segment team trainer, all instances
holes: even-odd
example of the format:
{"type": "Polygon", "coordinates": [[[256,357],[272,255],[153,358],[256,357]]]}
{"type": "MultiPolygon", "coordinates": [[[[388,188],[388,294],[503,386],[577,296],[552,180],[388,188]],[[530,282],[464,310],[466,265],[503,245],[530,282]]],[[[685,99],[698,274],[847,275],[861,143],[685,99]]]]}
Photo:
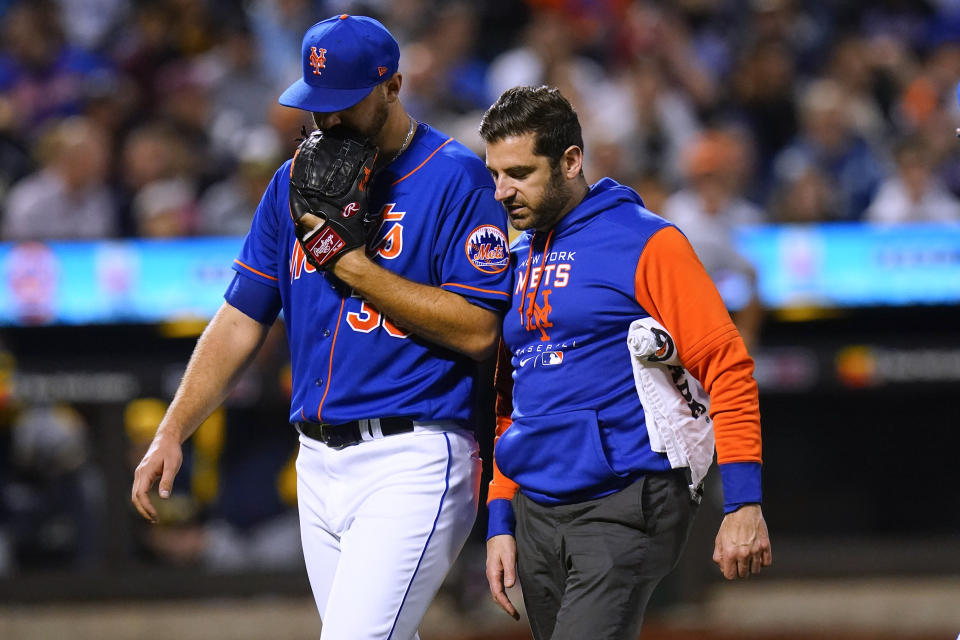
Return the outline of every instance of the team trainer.
{"type": "Polygon", "coordinates": [[[678,228],[647,210],[636,192],[606,177],[589,187],[581,170],[584,146],[577,114],[557,89],[519,87],[506,91],[484,116],[479,130],[486,144],[486,163],[496,183],[496,196],[521,234],[511,247],[512,305],[503,322],[503,344],[497,372],[498,396],[494,478],[490,485],[487,575],[494,598],[510,614],[517,615],[503,588],[514,584],[516,567],[535,640],[636,640],[650,593],[677,562],[687,538],[716,444],[727,512],[716,540],[714,558],[727,578],[746,577],[772,562],[768,533],[761,511],[761,441],[757,391],[751,359],[714,285],[678,228]]]}

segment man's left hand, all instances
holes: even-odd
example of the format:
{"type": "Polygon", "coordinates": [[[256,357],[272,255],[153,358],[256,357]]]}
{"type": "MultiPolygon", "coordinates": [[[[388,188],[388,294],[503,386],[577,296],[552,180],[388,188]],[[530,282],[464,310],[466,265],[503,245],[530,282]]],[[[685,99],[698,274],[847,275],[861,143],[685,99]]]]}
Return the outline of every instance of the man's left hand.
{"type": "Polygon", "coordinates": [[[759,504],[750,504],[726,515],[721,524],[716,540],[713,561],[719,565],[724,576],[728,579],[744,578],[760,572],[761,568],[772,565],[772,553],[768,530],[759,504]]]}

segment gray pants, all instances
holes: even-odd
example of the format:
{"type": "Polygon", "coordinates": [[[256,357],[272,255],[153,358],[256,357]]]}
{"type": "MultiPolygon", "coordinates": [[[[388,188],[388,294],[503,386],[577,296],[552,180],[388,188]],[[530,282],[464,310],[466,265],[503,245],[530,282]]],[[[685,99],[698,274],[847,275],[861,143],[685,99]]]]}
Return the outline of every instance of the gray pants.
{"type": "Polygon", "coordinates": [[[637,640],[645,608],[655,587],[677,563],[690,531],[697,506],[691,499],[684,473],[680,470],[644,476],[623,490],[605,497],[568,505],[543,506],[518,493],[514,500],[517,523],[518,571],[525,605],[535,640],[637,640]]]}

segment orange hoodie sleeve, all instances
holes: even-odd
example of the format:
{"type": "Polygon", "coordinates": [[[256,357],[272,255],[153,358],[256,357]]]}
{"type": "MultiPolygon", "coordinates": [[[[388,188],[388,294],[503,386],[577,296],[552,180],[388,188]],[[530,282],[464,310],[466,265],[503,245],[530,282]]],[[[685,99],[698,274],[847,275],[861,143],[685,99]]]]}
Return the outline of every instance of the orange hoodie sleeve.
{"type": "MultiPolygon", "coordinates": [[[[502,339],[500,340],[494,383],[496,394],[496,436],[494,442],[494,447],[499,438],[512,423],[511,417],[512,409],[512,391],[513,387],[511,357],[502,339]]],[[[493,477],[489,485],[487,502],[497,499],[512,499],[519,486],[501,473],[494,457],[493,464],[493,477]]]]}
{"type": "Polygon", "coordinates": [[[753,377],[753,362],[715,286],[686,238],[675,227],[665,227],[650,238],[638,262],[635,278],[635,298],[672,335],[685,368],[699,380],[710,397],[718,460],[724,480],[725,502],[759,502],[759,465],[762,461],[760,419],[757,385],[753,377]],[[739,473],[725,473],[723,465],[732,463],[757,463],[755,477],[745,478],[739,473]],[[757,487],[733,487],[728,476],[757,487]]]}
{"type": "MultiPolygon", "coordinates": [[[[504,475],[499,469],[494,453],[493,460],[493,476],[488,488],[487,506],[488,510],[488,525],[487,538],[499,535],[514,535],[515,521],[512,504],[512,500],[518,489],[518,485],[504,475]]],[[[499,346],[497,363],[494,380],[496,395],[496,436],[494,442],[494,448],[501,435],[511,426],[513,380],[512,375],[511,355],[502,339],[499,346]]]]}

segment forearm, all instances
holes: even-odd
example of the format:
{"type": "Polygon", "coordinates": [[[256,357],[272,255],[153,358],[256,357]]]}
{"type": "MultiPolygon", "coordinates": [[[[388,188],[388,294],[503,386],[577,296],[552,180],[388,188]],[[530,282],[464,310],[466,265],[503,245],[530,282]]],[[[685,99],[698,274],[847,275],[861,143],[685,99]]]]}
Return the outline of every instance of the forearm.
{"type": "Polygon", "coordinates": [[[372,262],[359,250],[348,253],[338,260],[334,267],[334,274],[399,327],[430,341],[465,354],[477,360],[482,360],[494,354],[499,334],[499,319],[496,313],[472,304],[459,295],[440,288],[410,281],[372,262]]]}
{"type": "Polygon", "coordinates": [[[224,400],[237,378],[251,361],[264,341],[269,328],[252,319],[228,304],[224,303],[204,331],[197,343],[175,395],[157,431],[157,437],[170,436],[181,443],[188,439],[199,426],[224,400]]]}

